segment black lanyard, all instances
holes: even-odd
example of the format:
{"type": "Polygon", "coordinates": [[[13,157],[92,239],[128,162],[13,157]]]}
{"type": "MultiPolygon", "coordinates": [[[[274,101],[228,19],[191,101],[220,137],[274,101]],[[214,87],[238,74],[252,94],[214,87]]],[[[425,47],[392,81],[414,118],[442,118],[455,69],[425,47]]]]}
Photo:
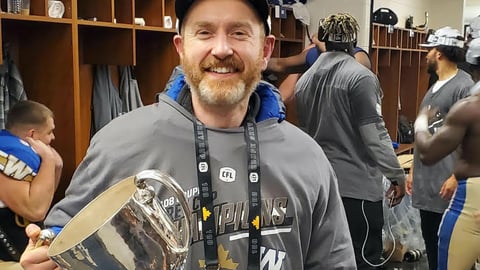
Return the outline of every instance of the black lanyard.
{"type": "MultiPolygon", "coordinates": [[[[195,118],[194,128],[198,183],[200,192],[200,198],[202,225],[202,230],[205,254],[205,269],[218,269],[219,265],[217,252],[216,229],[214,211],[213,196],[208,145],[207,132],[205,126],[195,118]]],[[[258,137],[256,125],[252,119],[247,119],[244,126],[245,130],[245,140],[247,144],[248,176],[249,206],[248,218],[249,224],[249,239],[248,262],[248,269],[253,270],[258,270],[260,265],[261,227],[261,199],[260,176],[260,162],[258,142],[258,137]]]]}

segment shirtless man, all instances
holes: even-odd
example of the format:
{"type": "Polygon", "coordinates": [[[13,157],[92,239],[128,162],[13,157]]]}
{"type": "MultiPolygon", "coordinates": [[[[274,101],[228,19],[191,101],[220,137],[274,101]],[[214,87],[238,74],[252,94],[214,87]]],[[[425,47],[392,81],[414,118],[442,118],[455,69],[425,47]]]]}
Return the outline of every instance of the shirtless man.
{"type": "Polygon", "coordinates": [[[458,186],[450,205],[444,214],[439,232],[438,253],[438,270],[446,269],[465,270],[470,269],[480,255],[480,156],[478,152],[480,148],[480,93],[474,90],[480,88],[480,39],[476,39],[471,42],[466,56],[467,62],[471,64],[473,73],[472,78],[477,82],[472,89],[473,95],[457,102],[447,114],[444,125],[432,136],[429,131],[429,119],[435,112],[435,107],[421,111],[415,122],[415,145],[420,154],[421,161],[427,165],[431,165],[458,149],[458,159],[454,169],[454,174],[458,182],[458,186]]]}

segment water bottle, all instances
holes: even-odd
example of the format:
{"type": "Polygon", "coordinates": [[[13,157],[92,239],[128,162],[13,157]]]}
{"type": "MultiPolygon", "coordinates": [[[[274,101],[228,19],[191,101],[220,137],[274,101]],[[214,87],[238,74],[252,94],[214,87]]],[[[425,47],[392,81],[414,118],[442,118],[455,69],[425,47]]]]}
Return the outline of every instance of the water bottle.
{"type": "Polygon", "coordinates": [[[409,250],[405,253],[404,257],[404,261],[410,262],[414,262],[419,260],[422,258],[425,251],[418,249],[412,249],[414,250],[409,250]]]}

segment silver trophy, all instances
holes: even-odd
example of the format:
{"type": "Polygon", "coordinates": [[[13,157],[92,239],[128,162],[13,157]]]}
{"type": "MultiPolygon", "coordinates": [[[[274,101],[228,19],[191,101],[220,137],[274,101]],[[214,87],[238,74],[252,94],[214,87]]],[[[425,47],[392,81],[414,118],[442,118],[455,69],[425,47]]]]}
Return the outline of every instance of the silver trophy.
{"type": "Polygon", "coordinates": [[[139,173],[135,176],[125,179],[106,190],[81,210],[63,229],[51,242],[48,253],[51,259],[64,269],[85,270],[96,269],[100,270],[147,269],[182,269],[187,256],[190,239],[190,223],[191,215],[184,191],[171,176],[156,170],[147,170],[139,173]],[[183,217],[175,221],[162,205],[157,201],[154,188],[147,184],[147,180],[154,180],[160,183],[165,190],[176,198],[183,212],[183,217]]]}

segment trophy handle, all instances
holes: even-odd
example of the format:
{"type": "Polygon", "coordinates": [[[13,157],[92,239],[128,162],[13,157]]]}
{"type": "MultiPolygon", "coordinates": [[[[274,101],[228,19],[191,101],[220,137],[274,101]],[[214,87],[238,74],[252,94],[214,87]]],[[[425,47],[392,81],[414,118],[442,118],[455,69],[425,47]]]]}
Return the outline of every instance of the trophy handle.
{"type": "MultiPolygon", "coordinates": [[[[149,220],[156,232],[165,240],[167,251],[170,255],[173,255],[173,260],[177,262],[180,256],[183,262],[187,255],[190,242],[190,235],[191,213],[185,193],[181,187],[174,178],[167,174],[158,170],[145,170],[137,173],[134,180],[137,190],[133,197],[134,201],[138,204],[149,220]],[[176,226],[162,205],[155,199],[156,195],[153,187],[146,184],[147,179],[155,180],[167,188],[179,202],[185,217],[181,219],[181,226],[176,226]]],[[[171,265],[176,262],[166,262],[171,265]]]]}

